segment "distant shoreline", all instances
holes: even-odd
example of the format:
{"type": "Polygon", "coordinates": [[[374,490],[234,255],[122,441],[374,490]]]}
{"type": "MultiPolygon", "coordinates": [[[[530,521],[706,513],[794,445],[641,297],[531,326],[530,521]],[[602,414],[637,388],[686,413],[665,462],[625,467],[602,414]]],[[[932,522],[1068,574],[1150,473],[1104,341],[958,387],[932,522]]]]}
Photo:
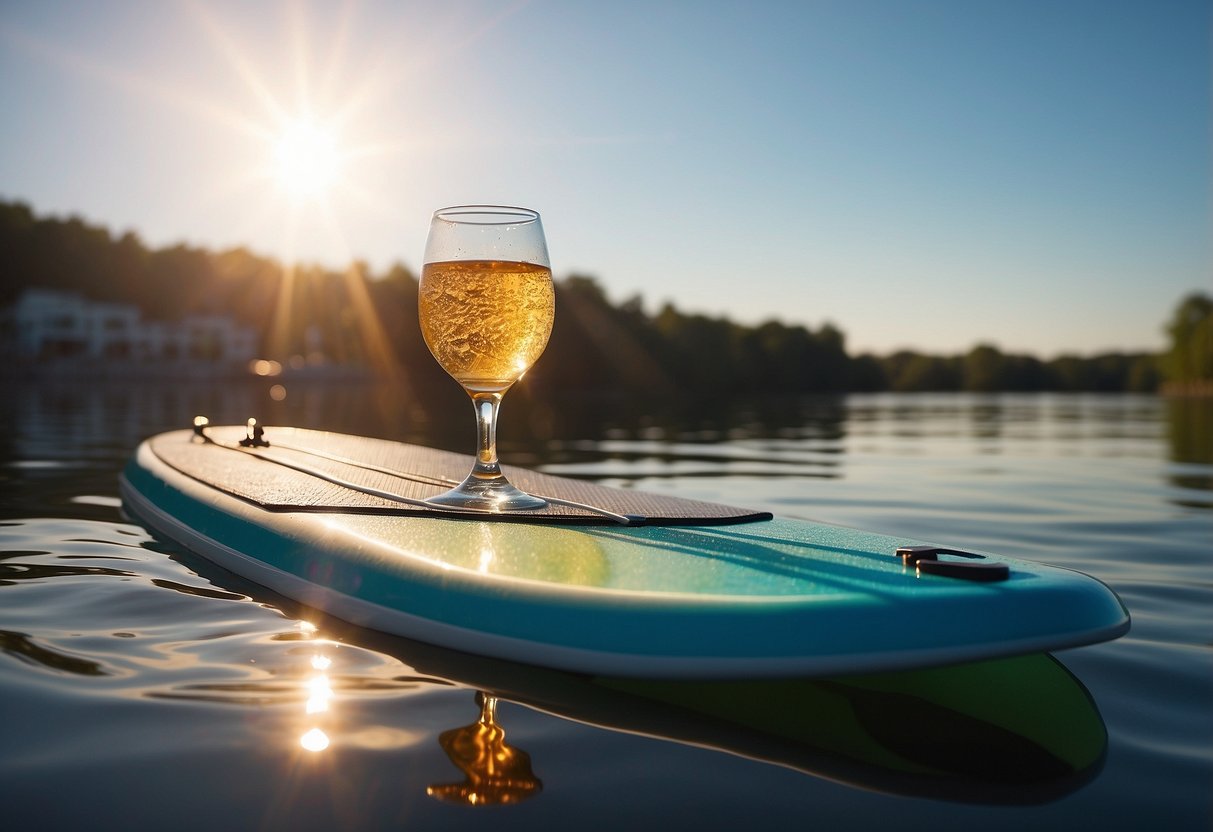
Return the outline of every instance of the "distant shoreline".
{"type": "Polygon", "coordinates": [[[220,381],[249,382],[370,382],[375,380],[374,372],[365,366],[336,364],[312,366],[296,369],[287,367],[273,376],[254,373],[246,362],[226,363],[191,360],[154,362],[70,358],[36,361],[0,357],[0,378],[34,381],[173,381],[183,384],[220,381]]]}

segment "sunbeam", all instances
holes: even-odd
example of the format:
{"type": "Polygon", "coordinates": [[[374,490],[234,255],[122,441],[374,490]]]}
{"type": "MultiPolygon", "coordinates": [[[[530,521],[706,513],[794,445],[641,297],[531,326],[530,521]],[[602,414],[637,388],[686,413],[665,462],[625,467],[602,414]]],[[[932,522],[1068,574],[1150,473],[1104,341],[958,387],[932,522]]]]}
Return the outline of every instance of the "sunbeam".
{"type": "Polygon", "coordinates": [[[185,7],[200,25],[212,44],[237,74],[242,82],[268,114],[274,123],[282,123],[289,119],[288,115],[241,49],[235,44],[218,23],[202,5],[197,3],[189,3],[185,7]]]}

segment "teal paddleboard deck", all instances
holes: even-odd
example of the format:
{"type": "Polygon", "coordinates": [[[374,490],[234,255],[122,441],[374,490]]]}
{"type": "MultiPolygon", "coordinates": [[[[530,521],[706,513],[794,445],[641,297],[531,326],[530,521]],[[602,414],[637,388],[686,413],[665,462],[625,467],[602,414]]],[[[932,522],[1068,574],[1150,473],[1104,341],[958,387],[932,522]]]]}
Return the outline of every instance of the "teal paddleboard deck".
{"type": "Polygon", "coordinates": [[[562,500],[538,516],[450,515],[419,503],[468,465],[463,456],[379,440],[276,427],[240,448],[245,428],[207,428],[206,439],[189,430],[163,434],[142,444],[122,475],[127,508],[157,532],[236,574],[350,623],[457,650],[575,672],[656,678],[739,678],[874,672],[1054,650],[1115,638],[1129,629],[1129,615],[1111,589],[1085,574],[981,552],[952,553],[928,543],[708,504],[673,500],[507,468],[518,485],[562,500]]]}

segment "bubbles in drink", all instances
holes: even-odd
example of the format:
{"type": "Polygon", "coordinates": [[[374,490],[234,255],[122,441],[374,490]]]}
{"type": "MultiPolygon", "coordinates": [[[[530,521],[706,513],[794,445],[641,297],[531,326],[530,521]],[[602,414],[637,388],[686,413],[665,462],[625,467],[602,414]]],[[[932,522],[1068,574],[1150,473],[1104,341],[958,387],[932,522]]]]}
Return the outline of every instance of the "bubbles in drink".
{"type": "Polygon", "coordinates": [[[420,283],[419,316],[424,340],[441,366],[466,388],[483,391],[505,390],[522,376],[538,358],[547,344],[554,318],[554,295],[550,268],[528,263],[484,260],[428,263],[424,266],[420,283]]]}

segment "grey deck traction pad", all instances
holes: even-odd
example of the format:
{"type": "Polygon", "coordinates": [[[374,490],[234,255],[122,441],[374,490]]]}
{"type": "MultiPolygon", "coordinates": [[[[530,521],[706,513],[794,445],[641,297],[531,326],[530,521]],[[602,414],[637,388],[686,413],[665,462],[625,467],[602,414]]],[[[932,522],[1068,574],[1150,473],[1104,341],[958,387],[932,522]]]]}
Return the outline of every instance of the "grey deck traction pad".
{"type": "MultiPolygon", "coordinates": [[[[433,484],[411,478],[461,481],[470,468],[471,456],[391,441],[286,427],[266,427],[265,436],[271,446],[244,452],[203,442],[187,430],[158,435],[149,441],[153,453],[169,466],[198,481],[272,511],[340,512],[445,517],[461,516],[477,519],[536,522],[611,524],[611,520],[577,508],[552,505],[540,510],[489,515],[482,513],[461,514],[412,506],[358,491],[279,464],[275,460],[318,470],[352,484],[419,500],[439,494],[451,486],[433,484]],[[360,467],[357,463],[394,471],[395,475],[360,467]]],[[[619,514],[643,516],[649,525],[702,525],[739,523],[770,519],[770,513],[706,502],[613,488],[509,466],[502,467],[510,481],[525,491],[596,506],[619,514]]],[[[245,436],[245,428],[236,426],[208,427],[208,436],[233,445],[245,436]]]]}

